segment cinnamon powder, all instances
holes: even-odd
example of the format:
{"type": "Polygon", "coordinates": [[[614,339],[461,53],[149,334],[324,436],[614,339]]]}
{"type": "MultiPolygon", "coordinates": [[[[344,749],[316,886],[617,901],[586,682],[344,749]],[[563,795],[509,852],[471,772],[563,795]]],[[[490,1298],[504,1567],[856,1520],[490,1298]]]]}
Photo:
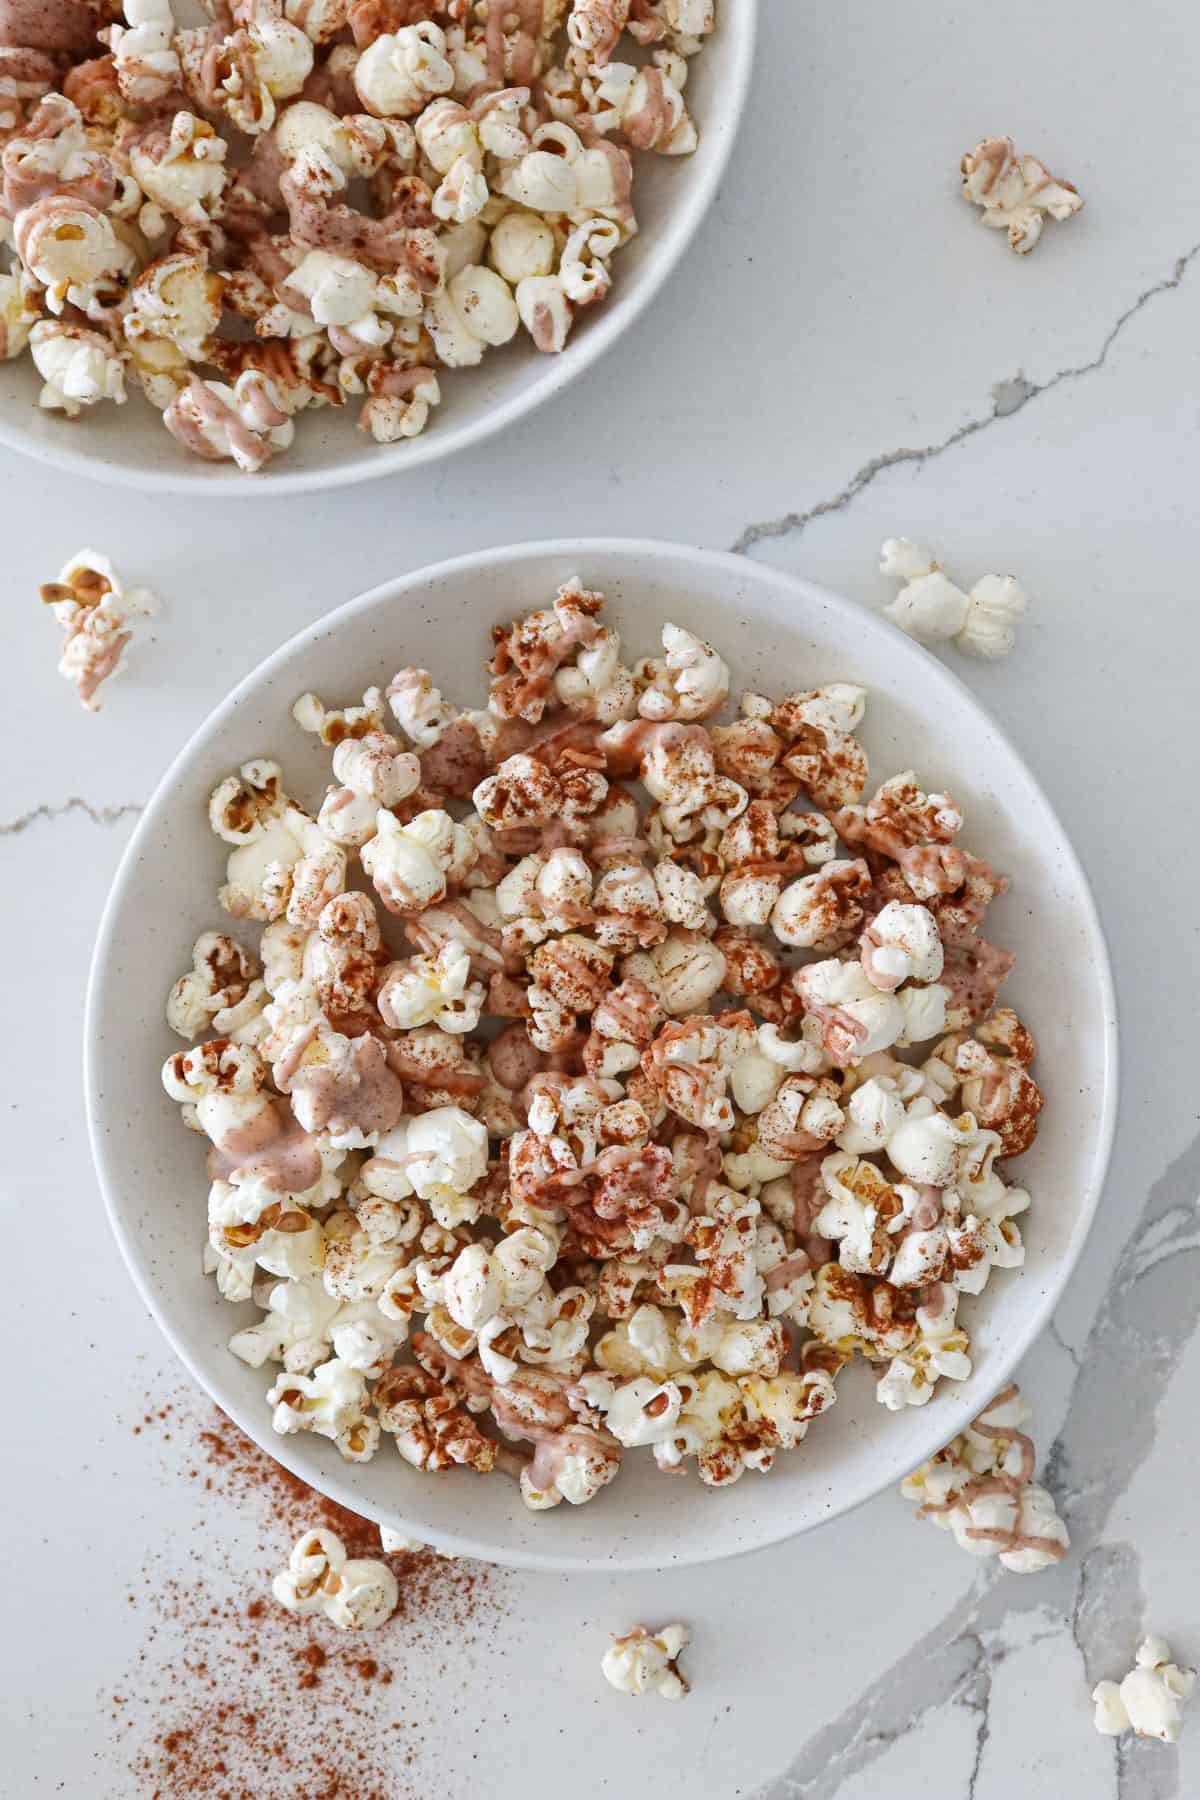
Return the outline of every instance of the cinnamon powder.
{"type": "Polygon", "coordinates": [[[266,1455],[224,1415],[189,1393],[149,1406],[133,1430],[163,1448],[182,1480],[198,1482],[214,1498],[214,1531],[197,1544],[174,1545],[146,1562],[144,1595],[130,1594],[131,1603],[149,1609],[144,1650],[108,1698],[116,1737],[107,1754],[122,1764],[136,1792],[150,1800],[406,1800],[429,1791],[422,1774],[425,1720],[405,1697],[404,1664],[453,1641],[465,1650],[487,1638],[500,1620],[504,1575],[487,1565],[446,1559],[424,1550],[382,1556],[377,1526],[316,1492],[266,1455]],[[340,1632],[325,1620],[290,1615],[270,1596],[269,1581],[301,1533],[316,1526],[336,1531],[350,1554],[387,1560],[399,1584],[400,1602],[394,1618],[370,1636],[340,1632]],[[236,1533],[225,1523],[230,1502],[241,1516],[236,1533]]]}

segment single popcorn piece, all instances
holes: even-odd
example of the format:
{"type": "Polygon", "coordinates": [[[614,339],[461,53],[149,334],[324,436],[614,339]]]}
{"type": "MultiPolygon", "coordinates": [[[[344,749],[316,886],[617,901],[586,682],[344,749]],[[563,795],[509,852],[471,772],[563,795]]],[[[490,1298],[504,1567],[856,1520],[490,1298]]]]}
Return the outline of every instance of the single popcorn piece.
{"type": "Polygon", "coordinates": [[[379,1560],[348,1558],[342,1540],[329,1529],[314,1529],[303,1534],[292,1548],[286,1568],[276,1574],[271,1585],[275,1597],[286,1610],[302,1615],[320,1613],[340,1630],[376,1630],[392,1616],[400,1599],[398,1585],[390,1568],[379,1560]]]}
{"type": "Polygon", "coordinates": [[[124,667],[125,652],[132,640],[134,620],[157,615],[158,603],[152,591],[142,588],[125,589],[110,560],[95,550],[83,549],[63,567],[56,582],[45,584],[40,590],[40,600],[51,607],[63,633],[63,646],[58,665],[60,674],[74,685],[86,710],[99,711],[99,690],[124,667]]]}
{"type": "Polygon", "coordinates": [[[176,25],[170,0],[124,0],[123,10],[126,24],[112,27],[109,40],[114,56],[115,74],[122,96],[131,103],[141,105],[162,100],[179,85],[181,74],[179,59],[173,44],[176,25]]]}
{"type": "Polygon", "coordinates": [[[989,661],[1007,656],[1014,646],[1016,625],[1028,608],[1027,596],[1012,576],[985,575],[968,593],[951,584],[929,550],[906,539],[888,539],[882,547],[880,571],[903,581],[905,585],[883,611],[907,634],[926,644],[949,640],[963,652],[989,661]]]}
{"type": "MultiPolygon", "coordinates": [[[[288,795],[279,763],[253,758],[214,788],[209,822],[229,851],[219,902],[260,939],[204,931],[167,999],[167,1023],[191,1045],[166,1060],[162,1084],[207,1148],[204,1263],[223,1299],[259,1309],[228,1341],[247,1369],[270,1370],[274,1428],[327,1437],[349,1461],[373,1457],[383,1431],[414,1470],[508,1475],[514,1503],[536,1512],[591,1502],[634,1455],[715,1489],[770,1470],[835,1402],[837,1373],[859,1355],[871,1365],[879,1404],[921,1407],[972,1372],[967,1302],[1025,1257],[1018,1220],[1032,1199],[997,1170],[1032,1144],[1042,1106],[1032,1033],[993,997],[1013,958],[978,937],[987,908],[1006,882],[958,843],[963,811],[905,770],[864,801],[863,690],[845,682],[734,701],[735,725],[712,724],[731,687],[722,653],[682,627],[667,629],[664,659],[627,666],[598,594],[573,578],[541,609],[494,627],[486,706],[459,710],[416,665],[339,706],[302,693],[291,712],[332,775],[316,818],[288,795]]],[[[969,1546],[1030,1569],[1066,1543],[1049,1496],[1025,1477],[1017,1420],[992,1409],[964,1436],[966,1476],[945,1452],[928,1478],[969,1546]]],[[[342,169],[374,168],[384,123],[307,102],[320,117],[294,123],[342,169]]],[[[483,116],[457,92],[425,131],[440,156],[487,155],[483,116]]],[[[522,98],[487,128],[513,137],[531,123],[522,98]]],[[[482,264],[473,220],[452,273],[482,264]]],[[[672,38],[662,7],[629,19],[672,38]]],[[[644,1641],[624,1679],[649,1683],[644,1641]]]]}
{"type": "Polygon", "coordinates": [[[193,377],[164,411],[164,422],[169,430],[188,450],[209,461],[232,459],[243,472],[255,473],[264,468],[275,453],[291,444],[295,428],[274,383],[257,371],[248,370],[239,376],[234,386],[193,377]]]}
{"type": "Polygon", "coordinates": [[[468,830],[439,808],[421,811],[404,826],[392,812],[381,808],[377,815],[375,835],[362,847],[362,863],[385,907],[392,913],[421,913],[445,897],[450,880],[464,877],[475,860],[476,846],[468,830]]]}
{"type": "Polygon", "coordinates": [[[684,1697],[690,1691],[689,1684],[679,1668],[678,1659],[691,1640],[691,1633],[686,1626],[677,1623],[666,1626],[652,1634],[642,1624],[615,1638],[602,1659],[602,1671],[609,1684],[619,1692],[634,1696],[654,1692],[666,1699],[676,1700],[684,1697]]]}
{"type": "Polygon", "coordinates": [[[1015,1383],[1004,1389],[964,1432],[901,1484],[901,1495],[918,1503],[918,1516],[952,1532],[960,1547],[977,1556],[997,1555],[1002,1566],[1016,1573],[1034,1573],[1064,1558],[1071,1540],[1048,1491],[1033,1481],[1037,1451],[1022,1427],[1032,1416],[1015,1383]]]}
{"type": "Polygon", "coordinates": [[[273,1407],[273,1427],[282,1436],[306,1430],[334,1441],[346,1461],[366,1461],[372,1457],[379,1442],[380,1422],[368,1413],[369,1396],[364,1375],[335,1357],[317,1367],[310,1376],[287,1374],[280,1377],[267,1394],[267,1403],[273,1407]]]}
{"type": "Polygon", "coordinates": [[[1195,1690],[1197,1675],[1194,1669],[1180,1667],[1170,1660],[1170,1650],[1164,1638],[1148,1634],[1137,1648],[1134,1669],[1119,1682],[1103,1680],[1091,1692],[1095,1705],[1094,1724],[1099,1733],[1116,1736],[1131,1730],[1141,1737],[1151,1737],[1166,1743],[1177,1743],[1182,1730],[1184,1706],[1195,1690]]]}
{"type": "Polygon", "coordinates": [[[84,410],[109,399],[120,405],[125,403],[124,362],[118,349],[103,334],[72,323],[41,319],[31,327],[28,340],[33,361],[44,382],[37,404],[46,411],[60,410],[73,419],[84,410]]]}
{"type": "Polygon", "coordinates": [[[636,672],[640,681],[645,683],[638,700],[638,711],[642,717],[655,720],[699,721],[719,712],[729,696],[730,670],[712,647],[676,625],[668,624],[663,627],[664,660],[660,662],[648,660],[639,666],[636,672]]]}
{"type": "Polygon", "coordinates": [[[1016,157],[1011,138],[984,139],[963,156],[961,165],[963,198],[981,208],[981,223],[1007,232],[1011,250],[1022,256],[1034,249],[1042,234],[1046,218],[1064,222],[1080,210],[1085,202],[1072,184],[1055,179],[1035,157],[1016,157]]]}

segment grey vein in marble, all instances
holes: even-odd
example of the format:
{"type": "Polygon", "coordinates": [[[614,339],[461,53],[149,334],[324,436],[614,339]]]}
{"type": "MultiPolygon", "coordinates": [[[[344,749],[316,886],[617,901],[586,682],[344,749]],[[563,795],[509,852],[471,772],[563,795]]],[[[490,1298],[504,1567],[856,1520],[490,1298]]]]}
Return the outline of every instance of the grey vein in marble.
{"type": "Polygon", "coordinates": [[[875,456],[863,464],[841,491],[803,511],[790,511],[774,519],[748,524],[730,548],[736,554],[749,554],[760,542],[798,535],[817,519],[844,510],[881,475],[895,466],[926,463],[946,454],[1001,420],[1012,417],[1032,401],[1067,383],[1079,380],[1103,368],[1116,341],[1128,325],[1147,304],[1163,294],[1178,289],[1200,251],[1198,243],[1177,259],[1171,273],[1144,290],[1119,316],[1106,335],[1097,354],[1088,361],[1061,369],[1044,382],[1033,382],[1021,373],[993,384],[991,411],[958,427],[944,439],[921,447],[904,447],[875,456]]]}
{"type": "Polygon", "coordinates": [[[73,796],[60,803],[41,803],[10,821],[0,823],[0,835],[18,835],[37,823],[81,811],[96,824],[106,826],[141,813],[144,803],[139,802],[110,805],[93,803],[80,796],[73,796]]]}
{"type": "MultiPolygon", "coordinates": [[[[1144,1621],[1139,1558],[1135,1546],[1100,1541],[1106,1520],[1153,1444],[1158,1407],[1196,1323],[1194,1269],[1184,1260],[1200,1248],[1200,1135],[1155,1184],[1125,1245],[1076,1365],[1066,1420],[1045,1461],[1043,1480],[1056,1492],[1075,1545],[1068,1562],[1034,1577],[1013,1577],[992,1566],[938,1624],[831,1723],[804,1744],[788,1768],[758,1790],[754,1800],[833,1800],[843,1783],[946,1704],[964,1704],[981,1713],[975,1758],[965,1794],[972,1800],[990,1728],[990,1667],[1006,1650],[1006,1624],[1039,1610],[1068,1626],[1081,1658],[1081,1690],[1126,1670],[1144,1621]],[[1121,1393],[1121,1434],[1111,1431],[1113,1394],[1121,1393]]],[[[1179,1758],[1174,1747],[1125,1737],[1114,1742],[1118,1800],[1172,1800],[1179,1794],[1179,1758]]]]}

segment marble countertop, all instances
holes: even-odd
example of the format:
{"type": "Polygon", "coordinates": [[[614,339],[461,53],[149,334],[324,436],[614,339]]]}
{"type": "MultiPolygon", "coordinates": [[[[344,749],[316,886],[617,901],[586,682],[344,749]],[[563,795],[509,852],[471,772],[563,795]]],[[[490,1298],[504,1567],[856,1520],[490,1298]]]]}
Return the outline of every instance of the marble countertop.
{"type": "MultiPolygon", "coordinates": [[[[238,1483],[189,1480],[205,1411],[136,1297],[109,1234],[90,1165],[77,1072],[86,970],[103,897],[136,814],[169,756],[236,679],[304,623],[398,570],[489,543],[602,531],[703,541],[815,578],[873,608],[887,597],[876,548],[891,533],[929,539],[965,577],[1011,569],[1034,599],[1017,651],[1005,664],[959,666],[1034,766],[1090,871],[1110,940],[1123,1017],[1123,1099],[1115,1156],[1097,1223],[1056,1318],[1019,1372],[1075,1547],[1055,1571],[1024,1579],[970,1561],[890,1495],[790,1545],[701,1572],[583,1579],[499,1572],[480,1575],[474,1625],[439,1615],[391,1638],[394,1675],[372,1729],[406,1721],[382,1794],[514,1797],[562,1772],[574,1793],[774,1800],[1163,1800],[1200,1793],[1200,1716],[1178,1748],[1102,1739],[1091,1730],[1090,1685],[1124,1671],[1143,1627],[1165,1634],[1181,1661],[1200,1661],[1200,1531],[1179,1480],[1194,1459],[1200,1110],[1183,1055],[1200,969],[1196,916],[1194,708],[1200,617],[1192,591],[1200,392],[1200,243],[1177,193],[1200,139],[1193,89],[1200,20],[1173,0],[1147,0],[1134,31],[1115,0],[1015,1],[985,21],[951,0],[796,5],[770,0],[748,121],[721,196],[682,270],[616,356],[496,447],[356,492],[197,509],[62,479],[6,454],[0,461],[0,513],[9,617],[0,867],[8,951],[6,1405],[0,1698],[6,1794],[121,1799],[154,1793],[153,1746],[185,1625],[163,1596],[218,1591],[248,1604],[285,1549],[238,1483]],[[97,720],[78,710],[55,672],[54,631],[31,597],[80,543],[95,543],[164,598],[164,612],[97,720]],[[959,154],[991,132],[1008,133],[1082,188],[1088,209],[1019,260],[956,197],[959,154]],[[692,1695],[681,1707],[620,1701],[598,1675],[607,1632],[681,1616],[693,1625],[692,1695]]],[[[262,1774],[246,1792],[311,1798],[262,1774]]]]}

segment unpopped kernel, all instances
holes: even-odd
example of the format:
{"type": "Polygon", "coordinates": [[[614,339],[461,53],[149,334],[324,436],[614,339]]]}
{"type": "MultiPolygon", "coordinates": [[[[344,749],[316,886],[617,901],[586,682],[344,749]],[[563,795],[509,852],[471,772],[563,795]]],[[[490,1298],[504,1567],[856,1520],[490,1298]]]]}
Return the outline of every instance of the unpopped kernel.
{"type": "MultiPolygon", "coordinates": [[[[973,1367],[962,1304],[1025,1257],[1018,1220],[1031,1201],[1008,1167],[1035,1139],[1041,1106],[1032,1035],[994,996],[1013,959],[980,936],[1004,878],[959,845],[962,810],[903,770],[872,789],[858,727],[868,696],[848,683],[740,699],[737,724],[720,725],[732,681],[721,651],[672,622],[660,657],[630,662],[597,594],[572,580],[543,608],[494,630],[486,705],[459,713],[425,670],[407,666],[342,706],[301,695],[293,716],[330,748],[331,786],[319,807],[291,797],[277,761],[252,757],[215,787],[208,814],[226,860],[218,897],[230,923],[181,948],[166,1019],[186,1043],[164,1067],[165,1088],[208,1144],[207,1262],[223,1297],[261,1308],[229,1346],[251,1368],[274,1368],[266,1396],[277,1432],[310,1432],[360,1462],[386,1444],[417,1470],[510,1474],[531,1510],[590,1501],[638,1450],[715,1488],[770,1469],[835,1401],[839,1370],[858,1355],[874,1366],[884,1407],[920,1406],[973,1367]]],[[[1041,1489],[1016,1498],[1007,1462],[986,1494],[966,1492],[963,1526],[1011,1561],[1060,1528],[1032,1525],[1041,1489]]],[[[654,1638],[621,1650],[622,1680],[646,1681],[654,1638]]],[[[962,1441],[995,1458],[986,1417],[962,1441]]]]}

